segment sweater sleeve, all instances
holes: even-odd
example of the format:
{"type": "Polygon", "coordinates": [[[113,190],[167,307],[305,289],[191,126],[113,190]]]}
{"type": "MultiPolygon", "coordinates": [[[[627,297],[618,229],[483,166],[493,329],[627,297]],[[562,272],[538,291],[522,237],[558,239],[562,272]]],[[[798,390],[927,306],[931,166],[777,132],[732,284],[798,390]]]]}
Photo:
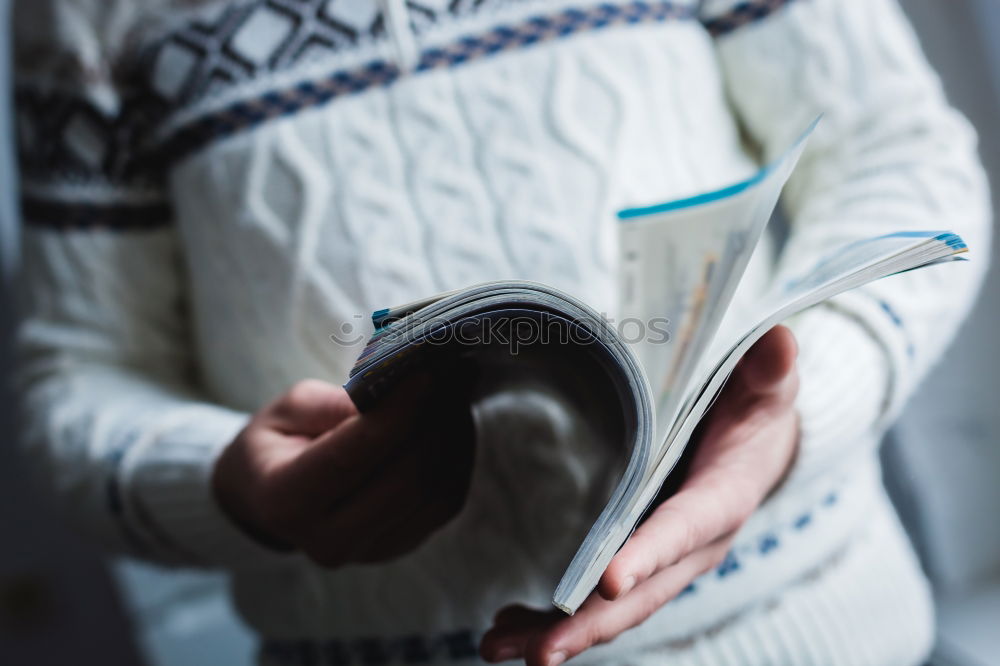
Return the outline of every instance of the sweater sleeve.
{"type": "Polygon", "coordinates": [[[112,550],[164,563],[238,568],[276,565],[284,559],[245,537],[216,506],[210,488],[210,473],[218,454],[243,426],[248,415],[211,403],[199,388],[189,328],[185,317],[182,257],[161,173],[138,166],[128,153],[133,141],[120,130],[131,103],[127,90],[117,85],[105,35],[122,34],[125,2],[100,3],[30,2],[17,5],[16,87],[24,248],[20,285],[17,377],[27,453],[41,480],[77,526],[112,550]]]}
{"type": "Polygon", "coordinates": [[[800,346],[802,440],[799,457],[787,485],[804,484],[852,455],[867,453],[928,369],[938,361],[973,302],[987,267],[990,237],[987,185],[976,152],[976,136],[966,120],[948,106],[937,78],[925,60],[913,32],[894,0],[820,0],[754,1],[710,0],[702,4],[703,20],[714,37],[730,100],[750,139],[770,158],[791,144],[796,134],[820,113],[824,116],[783,196],[782,206],[790,222],[790,233],[777,264],[775,280],[799,274],[830,249],[855,240],[903,230],[951,230],[960,234],[971,248],[970,260],[890,277],[843,295],[790,321],[800,346]]]}

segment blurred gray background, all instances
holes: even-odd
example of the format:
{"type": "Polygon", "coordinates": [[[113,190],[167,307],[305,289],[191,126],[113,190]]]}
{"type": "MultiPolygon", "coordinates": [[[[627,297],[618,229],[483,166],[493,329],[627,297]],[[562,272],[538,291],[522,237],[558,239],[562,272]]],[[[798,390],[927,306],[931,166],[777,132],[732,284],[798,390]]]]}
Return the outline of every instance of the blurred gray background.
{"type": "MultiPolygon", "coordinates": [[[[14,427],[9,390],[0,384],[0,485],[0,664],[45,666],[84,662],[108,665],[193,666],[250,663],[253,640],[230,613],[222,576],[157,570],[132,562],[107,563],[64,529],[42,498],[32,493],[20,473],[11,437],[14,427]]],[[[939,597],[939,637],[932,663],[943,666],[1000,664],[1000,459],[1000,356],[996,349],[1000,324],[1000,254],[994,250],[994,268],[975,312],[949,353],[947,367],[940,367],[923,386],[888,439],[884,453],[887,480],[939,597]]],[[[901,0],[922,38],[928,57],[938,67],[951,101],[963,110],[980,132],[982,158],[992,178],[994,209],[1000,209],[1000,95],[1000,2],[996,0],[901,0]]],[[[7,376],[11,312],[6,290],[18,259],[15,185],[9,115],[8,0],[0,0],[0,137],[5,137],[0,154],[0,378],[7,376]]]]}

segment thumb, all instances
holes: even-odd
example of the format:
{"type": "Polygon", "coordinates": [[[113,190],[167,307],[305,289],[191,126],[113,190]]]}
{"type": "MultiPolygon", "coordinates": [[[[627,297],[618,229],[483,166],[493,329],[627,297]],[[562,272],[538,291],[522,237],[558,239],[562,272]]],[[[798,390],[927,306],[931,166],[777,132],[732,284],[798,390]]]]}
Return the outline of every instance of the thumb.
{"type": "Polygon", "coordinates": [[[740,375],[747,389],[754,394],[763,395],[780,393],[788,382],[793,379],[796,358],[798,354],[798,347],[793,333],[785,326],[780,325],[774,327],[752,346],[740,362],[740,375]]]}
{"type": "Polygon", "coordinates": [[[357,414],[357,410],[347,393],[342,387],[317,379],[306,379],[296,383],[263,411],[262,418],[266,425],[280,432],[290,435],[298,435],[310,438],[317,436],[337,426],[348,418],[357,414]]]}
{"type": "Polygon", "coordinates": [[[404,379],[374,410],[349,416],[331,430],[320,435],[297,457],[290,471],[299,487],[315,489],[328,500],[344,497],[366,483],[392,453],[412,443],[414,431],[430,393],[431,379],[426,373],[404,379]]]}

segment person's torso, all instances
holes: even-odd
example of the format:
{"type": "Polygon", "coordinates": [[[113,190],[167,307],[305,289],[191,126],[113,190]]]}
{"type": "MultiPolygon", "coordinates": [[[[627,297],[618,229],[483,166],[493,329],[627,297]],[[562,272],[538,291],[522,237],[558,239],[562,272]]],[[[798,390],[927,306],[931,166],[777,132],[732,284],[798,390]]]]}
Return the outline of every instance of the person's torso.
{"type": "MultiPolygon", "coordinates": [[[[182,15],[157,16],[144,31],[133,81],[146,96],[148,161],[168,166],[169,201],[178,231],[199,376],[213,400],[252,411],[300,378],[312,376],[343,383],[367,336],[371,310],[492,279],[528,279],[555,285],[615,318],[617,265],[616,210],[725,186],[753,170],[727,102],[711,39],[694,14],[694,3],[492,0],[473,2],[373,2],[369,0],[248,0],[199,3],[182,15]]],[[[237,579],[237,600],[252,624],[269,636],[363,636],[484,627],[498,607],[511,601],[544,604],[612,484],[618,446],[590,442],[548,396],[514,391],[479,409],[479,450],[472,493],[460,516],[420,550],[385,567],[354,567],[330,574],[306,565],[277,573],[264,586],[253,575],[237,579]]]]}
{"type": "MultiPolygon", "coordinates": [[[[190,281],[190,304],[202,379],[219,400],[251,410],[304,375],[342,382],[364,343],[371,310],[488,280],[514,278],[552,283],[615,317],[617,260],[615,209],[719,188],[752,170],[724,95],[710,39],[696,19],[664,13],[667,3],[486,2],[426,13],[410,6],[417,59],[406,62],[388,21],[371,3],[330,3],[335,16],[314,8],[293,18],[270,3],[241,3],[236,9],[247,13],[236,27],[180,28],[180,32],[218,46],[209,54],[186,50],[186,40],[168,38],[157,54],[153,83],[209,91],[183,104],[165,123],[174,135],[195,137],[170,172],[170,191],[190,281]],[[347,46],[322,40],[333,25],[351,21],[359,36],[347,46]],[[196,57],[183,84],[173,64],[196,57]],[[239,80],[240,63],[254,61],[254,76],[239,80]],[[197,133],[206,127],[221,128],[217,135],[197,133]],[[231,70],[234,84],[220,74],[231,70]]],[[[298,596],[282,605],[309,611],[289,613],[283,628],[267,610],[270,635],[295,636],[307,615],[321,624],[306,631],[348,636],[484,626],[491,614],[510,601],[546,603],[563,568],[607,495],[619,447],[590,442],[566,420],[560,405],[538,394],[514,392],[480,409],[477,468],[472,493],[461,515],[422,549],[394,564],[326,574],[310,568],[288,573],[298,596]]],[[[245,590],[259,607],[258,587],[245,590]]]]}
{"type": "Polygon", "coordinates": [[[653,202],[728,184],[752,170],[726,102],[709,36],[677,3],[484,1],[424,12],[411,2],[408,16],[416,57],[401,50],[382,3],[336,1],[211,3],[158,38],[147,67],[149,87],[163,95],[174,90],[178,100],[156,128],[174,165],[169,172],[170,198],[182,241],[202,379],[220,400],[250,410],[304,374],[343,382],[363,343],[372,310],[487,280],[511,278],[538,280],[566,290],[614,317],[617,247],[614,211],[625,205],[653,202]],[[331,32],[347,26],[354,37],[337,41],[331,32]]]}

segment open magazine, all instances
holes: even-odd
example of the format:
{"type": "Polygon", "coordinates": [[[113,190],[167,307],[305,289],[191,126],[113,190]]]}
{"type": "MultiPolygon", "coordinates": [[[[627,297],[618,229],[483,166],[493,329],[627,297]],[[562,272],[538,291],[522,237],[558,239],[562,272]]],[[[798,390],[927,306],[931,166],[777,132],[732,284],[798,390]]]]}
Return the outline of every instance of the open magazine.
{"type": "Polygon", "coordinates": [[[528,356],[527,371],[581,379],[558,384],[576,400],[586,402],[596,383],[610,399],[591,400],[581,411],[598,426],[621,435],[624,470],[618,485],[567,568],[553,595],[553,604],[569,614],[576,611],[596,585],[610,561],[631,534],[681,456],[693,432],[743,354],[769,329],[792,315],[840,293],[882,277],[939,262],[952,260],[967,249],[961,238],[951,232],[902,231],[833,248],[805,274],[776,285],[754,305],[752,317],[727,311],[755,247],[816,122],[788,152],[747,180],[715,192],[619,213],[622,256],[621,313],[638,322],[669,322],[669,335],[645,335],[634,341],[582,301],[546,285],[521,281],[485,283],[372,314],[376,330],[352,371],[346,389],[362,411],[375,405],[404,375],[442,360],[442,356],[491,359],[484,367],[494,367],[498,355],[511,365],[528,356]]]}

